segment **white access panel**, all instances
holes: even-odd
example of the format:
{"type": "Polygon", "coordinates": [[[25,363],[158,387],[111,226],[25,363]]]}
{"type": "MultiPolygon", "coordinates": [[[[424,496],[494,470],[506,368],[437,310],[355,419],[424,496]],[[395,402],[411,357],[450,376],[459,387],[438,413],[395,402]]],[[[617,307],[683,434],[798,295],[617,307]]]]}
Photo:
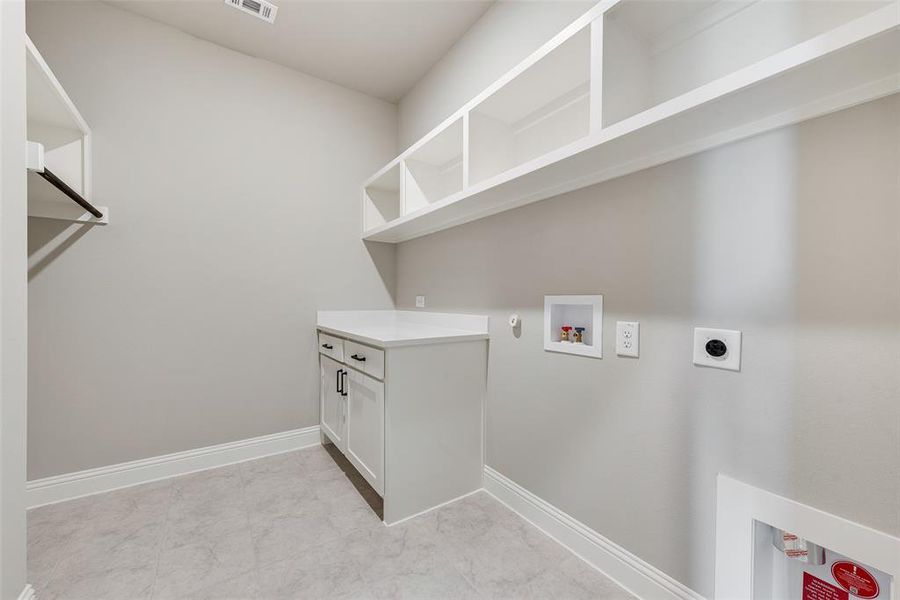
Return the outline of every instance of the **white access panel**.
{"type": "MultiPolygon", "coordinates": [[[[760,577],[754,575],[757,545],[755,522],[761,522],[789,532],[883,572],[895,582],[900,574],[900,538],[885,533],[719,474],[717,484],[717,500],[715,598],[749,600],[758,597],[757,592],[765,594],[765,590],[754,590],[754,584],[759,585],[760,577]]],[[[897,586],[892,584],[891,589],[879,595],[876,600],[900,600],[897,586]]]]}

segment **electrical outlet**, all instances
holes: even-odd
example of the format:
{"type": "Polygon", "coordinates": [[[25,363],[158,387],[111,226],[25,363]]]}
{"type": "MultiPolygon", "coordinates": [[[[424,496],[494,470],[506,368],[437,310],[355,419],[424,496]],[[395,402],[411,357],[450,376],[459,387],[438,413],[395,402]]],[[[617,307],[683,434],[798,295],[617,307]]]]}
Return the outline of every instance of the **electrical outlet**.
{"type": "Polygon", "coordinates": [[[639,322],[628,322],[618,321],[616,325],[616,354],[620,356],[635,357],[639,357],[639,351],[640,333],[639,322]]]}
{"type": "Polygon", "coordinates": [[[742,335],[741,331],[696,327],[694,331],[693,356],[693,365],[704,366],[735,371],[740,371],[741,363],[741,347],[742,335]]]}
{"type": "Polygon", "coordinates": [[[419,308],[424,308],[426,304],[425,303],[425,296],[423,295],[417,295],[416,298],[416,307],[419,308]]]}

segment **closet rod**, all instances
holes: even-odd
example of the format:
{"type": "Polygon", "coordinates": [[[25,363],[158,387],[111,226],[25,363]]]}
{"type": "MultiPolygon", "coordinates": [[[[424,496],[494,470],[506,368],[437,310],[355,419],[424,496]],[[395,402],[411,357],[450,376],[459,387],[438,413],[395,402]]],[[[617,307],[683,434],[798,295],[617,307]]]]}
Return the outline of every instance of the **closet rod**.
{"type": "Polygon", "coordinates": [[[103,218],[102,212],[100,211],[64,182],[49,170],[45,168],[41,171],[35,171],[42,177],[65,194],[71,199],[97,218],[103,218]]]}

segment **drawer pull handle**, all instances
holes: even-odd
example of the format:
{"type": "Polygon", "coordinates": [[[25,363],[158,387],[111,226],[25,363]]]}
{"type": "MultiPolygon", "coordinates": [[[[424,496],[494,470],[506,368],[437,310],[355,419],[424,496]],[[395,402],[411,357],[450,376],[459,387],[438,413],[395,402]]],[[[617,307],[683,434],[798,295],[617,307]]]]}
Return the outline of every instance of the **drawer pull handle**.
{"type": "Polygon", "coordinates": [[[322,344],[322,347],[328,350],[332,350],[333,349],[333,345],[327,344],[322,344]]]}
{"type": "Polygon", "coordinates": [[[364,362],[366,361],[366,357],[364,356],[360,356],[356,354],[355,354],[351,356],[351,358],[358,361],[364,362]]]}
{"type": "Polygon", "coordinates": [[[343,370],[339,369],[336,372],[336,393],[337,393],[341,394],[342,392],[341,386],[342,378],[341,373],[342,375],[342,371],[343,370]]]}
{"type": "Polygon", "coordinates": [[[348,375],[348,371],[344,370],[339,370],[341,386],[340,393],[342,397],[346,397],[348,395],[347,391],[346,380],[346,376],[348,375]]]}

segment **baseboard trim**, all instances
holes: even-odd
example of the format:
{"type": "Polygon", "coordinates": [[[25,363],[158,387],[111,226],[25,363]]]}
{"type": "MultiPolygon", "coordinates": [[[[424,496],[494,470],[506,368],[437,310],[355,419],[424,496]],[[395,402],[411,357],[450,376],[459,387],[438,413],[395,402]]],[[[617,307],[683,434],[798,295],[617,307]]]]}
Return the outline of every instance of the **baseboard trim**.
{"type": "Polygon", "coordinates": [[[486,465],[484,471],[484,485],[487,492],[561,544],[639,598],[647,600],[704,600],[702,596],[550,504],[486,465]]]}
{"type": "Polygon", "coordinates": [[[35,590],[31,584],[26,584],[24,588],[18,597],[18,600],[35,600],[36,596],[35,594],[35,590]]]}
{"type": "Polygon", "coordinates": [[[319,426],[304,428],[144,459],[29,481],[26,485],[26,502],[28,507],[32,508],[181,475],[291,451],[315,445],[321,443],[319,426]]]}

